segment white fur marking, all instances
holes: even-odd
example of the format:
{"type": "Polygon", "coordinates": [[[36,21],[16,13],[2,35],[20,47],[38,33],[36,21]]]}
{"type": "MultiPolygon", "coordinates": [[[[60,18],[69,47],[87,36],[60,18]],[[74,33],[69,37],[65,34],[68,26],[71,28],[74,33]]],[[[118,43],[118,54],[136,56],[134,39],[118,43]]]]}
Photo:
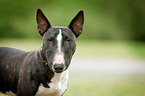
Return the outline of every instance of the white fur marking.
{"type": "Polygon", "coordinates": [[[54,64],[64,64],[64,60],[65,62],[64,58],[64,54],[61,49],[63,48],[61,48],[62,42],[62,31],[63,30],[59,29],[59,33],[56,38],[57,40],[57,50],[54,56],[53,63],[54,64]]]}
{"type": "Polygon", "coordinates": [[[61,47],[62,37],[62,33],[61,29],[59,29],[59,33],[57,37],[57,51],[60,52],[61,52],[61,47]]]}
{"type": "Polygon", "coordinates": [[[51,79],[51,83],[47,84],[51,87],[49,88],[42,87],[44,86],[42,84],[40,85],[37,93],[36,96],[61,96],[65,91],[67,89],[68,79],[69,75],[68,77],[68,68],[67,70],[61,73],[55,73],[53,78],[51,79]]]}

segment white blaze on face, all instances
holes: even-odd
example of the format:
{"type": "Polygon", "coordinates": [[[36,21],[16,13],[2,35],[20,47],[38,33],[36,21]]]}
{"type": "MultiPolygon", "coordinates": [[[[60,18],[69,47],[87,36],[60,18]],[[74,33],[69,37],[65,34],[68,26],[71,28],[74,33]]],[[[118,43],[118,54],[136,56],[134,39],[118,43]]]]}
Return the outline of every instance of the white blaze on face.
{"type": "Polygon", "coordinates": [[[62,44],[62,31],[63,30],[59,29],[59,32],[56,38],[57,42],[57,48],[56,52],[54,56],[55,56],[54,59],[53,65],[54,64],[64,64],[64,54],[61,49],[63,48],[61,48],[62,44]]]}
{"type": "Polygon", "coordinates": [[[62,32],[60,28],[59,30],[59,34],[57,36],[57,51],[60,52],[61,52],[61,48],[62,36],[62,32]]]}

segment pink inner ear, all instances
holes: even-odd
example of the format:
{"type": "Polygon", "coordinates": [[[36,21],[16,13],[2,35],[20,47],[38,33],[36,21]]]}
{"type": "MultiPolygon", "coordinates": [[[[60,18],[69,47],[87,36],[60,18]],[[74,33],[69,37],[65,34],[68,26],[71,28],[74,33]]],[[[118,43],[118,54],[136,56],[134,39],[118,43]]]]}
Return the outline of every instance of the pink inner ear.
{"type": "Polygon", "coordinates": [[[71,22],[69,26],[69,28],[73,31],[77,38],[82,32],[82,28],[84,20],[84,18],[83,11],[80,11],[74,18],[71,22]]]}
{"type": "Polygon", "coordinates": [[[51,27],[51,25],[45,16],[39,8],[37,11],[37,27],[38,25],[37,29],[41,35],[43,35],[47,29],[51,27]]]}
{"type": "Polygon", "coordinates": [[[45,32],[47,28],[48,24],[44,22],[40,22],[38,25],[38,32],[39,30],[40,34],[44,34],[42,33],[45,32]]]}
{"type": "Polygon", "coordinates": [[[74,24],[73,27],[74,32],[75,31],[77,35],[80,35],[82,31],[82,26],[79,24],[74,24]]]}
{"type": "Polygon", "coordinates": [[[48,26],[47,21],[47,19],[42,16],[44,15],[41,14],[39,15],[38,16],[37,22],[38,26],[38,30],[42,36],[42,33],[43,35],[46,30],[48,26]]]}
{"type": "Polygon", "coordinates": [[[77,18],[72,25],[73,30],[75,33],[76,34],[79,36],[81,34],[82,30],[83,22],[82,18],[77,18]]]}

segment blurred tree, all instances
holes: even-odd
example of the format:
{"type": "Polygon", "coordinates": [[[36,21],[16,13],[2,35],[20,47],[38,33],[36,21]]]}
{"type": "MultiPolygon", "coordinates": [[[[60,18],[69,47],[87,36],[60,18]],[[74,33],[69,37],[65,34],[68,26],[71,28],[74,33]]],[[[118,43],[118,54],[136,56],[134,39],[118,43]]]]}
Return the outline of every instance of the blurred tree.
{"type": "Polygon", "coordinates": [[[0,3],[0,38],[12,37],[15,38],[23,38],[28,37],[30,38],[34,36],[37,37],[38,35],[39,34],[35,35],[36,27],[36,20],[35,18],[36,14],[36,10],[37,8],[41,8],[50,21],[52,21],[52,25],[61,24],[60,26],[67,25],[76,13],[78,11],[82,8],[85,12],[85,22],[83,36],[80,37],[83,39],[87,39],[85,38],[92,39],[112,39],[116,40],[119,39],[145,41],[145,26],[144,28],[145,22],[145,1],[143,0],[92,0],[88,1],[88,0],[39,0],[22,0],[24,1],[16,0],[1,0],[0,3]]]}
{"type": "Polygon", "coordinates": [[[131,13],[131,19],[130,26],[132,34],[132,37],[134,40],[145,41],[145,0],[134,0],[134,2],[131,1],[133,0],[128,0],[127,4],[128,2],[128,8],[130,9],[131,13]]]}

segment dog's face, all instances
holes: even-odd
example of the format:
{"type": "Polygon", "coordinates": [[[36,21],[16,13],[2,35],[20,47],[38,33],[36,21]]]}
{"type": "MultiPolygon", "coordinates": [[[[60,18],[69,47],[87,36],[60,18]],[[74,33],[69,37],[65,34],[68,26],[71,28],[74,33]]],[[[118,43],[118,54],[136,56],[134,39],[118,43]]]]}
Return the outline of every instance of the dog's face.
{"type": "Polygon", "coordinates": [[[83,22],[84,22],[84,18],[83,11],[80,11],[71,22],[68,27],[52,27],[51,25],[45,16],[39,8],[37,11],[37,20],[38,30],[41,35],[42,37],[43,35],[43,44],[42,51],[46,59],[48,66],[53,72],[60,73],[66,70],[68,67],[70,63],[72,56],[73,55],[75,51],[76,45],[75,41],[77,37],[81,34],[82,30],[83,22]]]}

